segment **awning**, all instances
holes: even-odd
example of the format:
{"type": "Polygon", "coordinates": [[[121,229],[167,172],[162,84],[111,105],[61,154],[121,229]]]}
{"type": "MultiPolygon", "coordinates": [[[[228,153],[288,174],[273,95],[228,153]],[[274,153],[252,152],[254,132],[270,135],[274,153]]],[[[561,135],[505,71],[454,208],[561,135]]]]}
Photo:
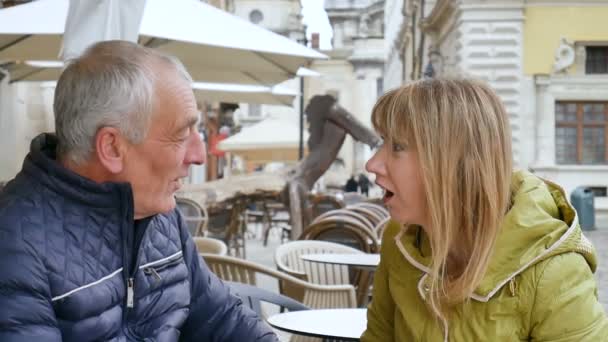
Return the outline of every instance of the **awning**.
{"type": "MultiPolygon", "coordinates": [[[[249,103],[292,106],[295,98],[297,94],[289,89],[278,86],[270,87],[253,85],[215,83],[194,82],[192,86],[195,96],[200,101],[215,101],[233,103],[249,103]]],[[[28,81],[57,81],[63,66],[63,62],[49,62],[39,63],[27,62],[25,63],[12,63],[0,64],[0,68],[7,70],[11,76],[11,82],[28,81]]]]}
{"type": "Polygon", "coordinates": [[[227,84],[197,82],[193,84],[193,88],[195,95],[198,100],[217,101],[232,103],[250,103],[278,105],[292,106],[297,93],[285,88],[278,86],[270,87],[251,85],[227,84]]]}
{"type": "MultiPolygon", "coordinates": [[[[57,81],[62,71],[64,63],[56,60],[48,61],[28,60],[26,61],[20,61],[0,62],[0,68],[8,71],[11,76],[10,82],[33,81],[57,81]]],[[[260,85],[231,83],[195,82],[204,85],[209,85],[214,89],[221,88],[228,84],[228,91],[233,91],[241,93],[246,92],[268,92],[269,90],[282,98],[278,103],[276,100],[267,100],[271,102],[257,102],[253,101],[252,103],[274,104],[284,104],[283,99],[287,99],[284,95],[290,96],[293,95],[297,96],[297,94],[283,88],[276,86],[272,87],[260,85]]],[[[297,77],[320,77],[320,74],[312,70],[305,68],[300,68],[297,72],[297,77]]],[[[229,97],[225,102],[229,102],[236,97],[229,97]]],[[[212,99],[222,100],[219,96],[212,99]]],[[[290,99],[288,105],[292,104],[290,99]]],[[[247,103],[247,101],[236,101],[243,102],[247,103]]],[[[208,86],[201,86],[205,88],[208,86]]]]}
{"type": "MultiPolygon", "coordinates": [[[[196,81],[230,83],[273,85],[295,76],[299,67],[304,66],[315,59],[325,59],[325,55],[214,7],[197,0],[147,0],[139,33],[139,44],[156,48],[176,56],[183,62],[196,81]]],[[[48,61],[57,60],[68,10],[68,0],[40,0],[0,10],[0,61],[23,61],[27,60],[48,61]]]]}
{"type": "MultiPolygon", "coordinates": [[[[218,145],[218,149],[242,156],[248,161],[264,162],[279,161],[298,161],[299,139],[299,129],[296,123],[272,118],[268,118],[260,122],[251,126],[243,128],[240,132],[222,141],[218,145]]],[[[304,130],[304,141],[308,140],[308,133],[304,130]]]]}
{"type": "Polygon", "coordinates": [[[10,83],[25,81],[57,81],[63,69],[63,62],[59,61],[18,61],[20,62],[11,61],[9,62],[0,63],[0,68],[9,72],[10,76],[10,83]]]}

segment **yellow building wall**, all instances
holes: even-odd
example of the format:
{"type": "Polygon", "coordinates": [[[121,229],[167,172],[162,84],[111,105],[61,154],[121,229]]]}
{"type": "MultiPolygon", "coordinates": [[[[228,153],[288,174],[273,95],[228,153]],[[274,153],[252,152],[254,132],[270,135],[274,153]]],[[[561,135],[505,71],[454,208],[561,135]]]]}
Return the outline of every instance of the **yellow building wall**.
{"type": "MultiPolygon", "coordinates": [[[[599,41],[608,43],[608,6],[555,7],[547,6],[534,6],[525,8],[524,37],[524,73],[528,75],[539,74],[550,74],[555,60],[555,52],[558,47],[562,36],[572,42],[595,42],[599,41]]],[[[568,72],[575,72],[573,65],[568,72]]]]}

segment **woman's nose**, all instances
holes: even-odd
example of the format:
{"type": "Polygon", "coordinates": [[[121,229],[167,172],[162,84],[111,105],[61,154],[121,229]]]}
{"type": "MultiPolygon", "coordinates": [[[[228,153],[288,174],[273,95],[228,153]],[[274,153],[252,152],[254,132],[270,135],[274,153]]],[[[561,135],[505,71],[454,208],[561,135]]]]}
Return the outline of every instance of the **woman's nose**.
{"type": "Polygon", "coordinates": [[[373,173],[377,175],[383,175],[385,172],[385,164],[382,149],[379,149],[379,150],[375,152],[373,156],[367,162],[365,166],[366,170],[371,173],[373,173]]]}

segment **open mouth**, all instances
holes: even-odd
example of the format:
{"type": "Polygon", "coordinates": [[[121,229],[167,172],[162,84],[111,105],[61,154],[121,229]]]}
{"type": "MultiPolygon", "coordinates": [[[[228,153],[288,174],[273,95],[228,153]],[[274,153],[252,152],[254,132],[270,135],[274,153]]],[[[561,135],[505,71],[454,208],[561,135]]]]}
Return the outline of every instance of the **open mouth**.
{"type": "Polygon", "coordinates": [[[385,190],[385,191],[384,195],[383,200],[385,203],[389,201],[394,195],[394,193],[388,190],[385,190]]]}
{"type": "Polygon", "coordinates": [[[380,184],[376,183],[376,184],[384,190],[383,202],[386,203],[394,196],[394,193],[386,188],[380,184]]]}

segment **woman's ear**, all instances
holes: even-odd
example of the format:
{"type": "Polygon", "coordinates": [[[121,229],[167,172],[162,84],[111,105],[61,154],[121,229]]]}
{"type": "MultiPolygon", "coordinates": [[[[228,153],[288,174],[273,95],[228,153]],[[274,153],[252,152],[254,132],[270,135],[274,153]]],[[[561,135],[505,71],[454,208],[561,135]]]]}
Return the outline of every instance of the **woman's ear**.
{"type": "Polygon", "coordinates": [[[124,144],[125,142],[120,133],[119,130],[113,127],[104,127],[99,129],[96,135],[95,144],[96,149],[95,153],[101,164],[105,167],[107,171],[113,174],[118,174],[122,172],[124,167],[125,148],[124,144]]]}

